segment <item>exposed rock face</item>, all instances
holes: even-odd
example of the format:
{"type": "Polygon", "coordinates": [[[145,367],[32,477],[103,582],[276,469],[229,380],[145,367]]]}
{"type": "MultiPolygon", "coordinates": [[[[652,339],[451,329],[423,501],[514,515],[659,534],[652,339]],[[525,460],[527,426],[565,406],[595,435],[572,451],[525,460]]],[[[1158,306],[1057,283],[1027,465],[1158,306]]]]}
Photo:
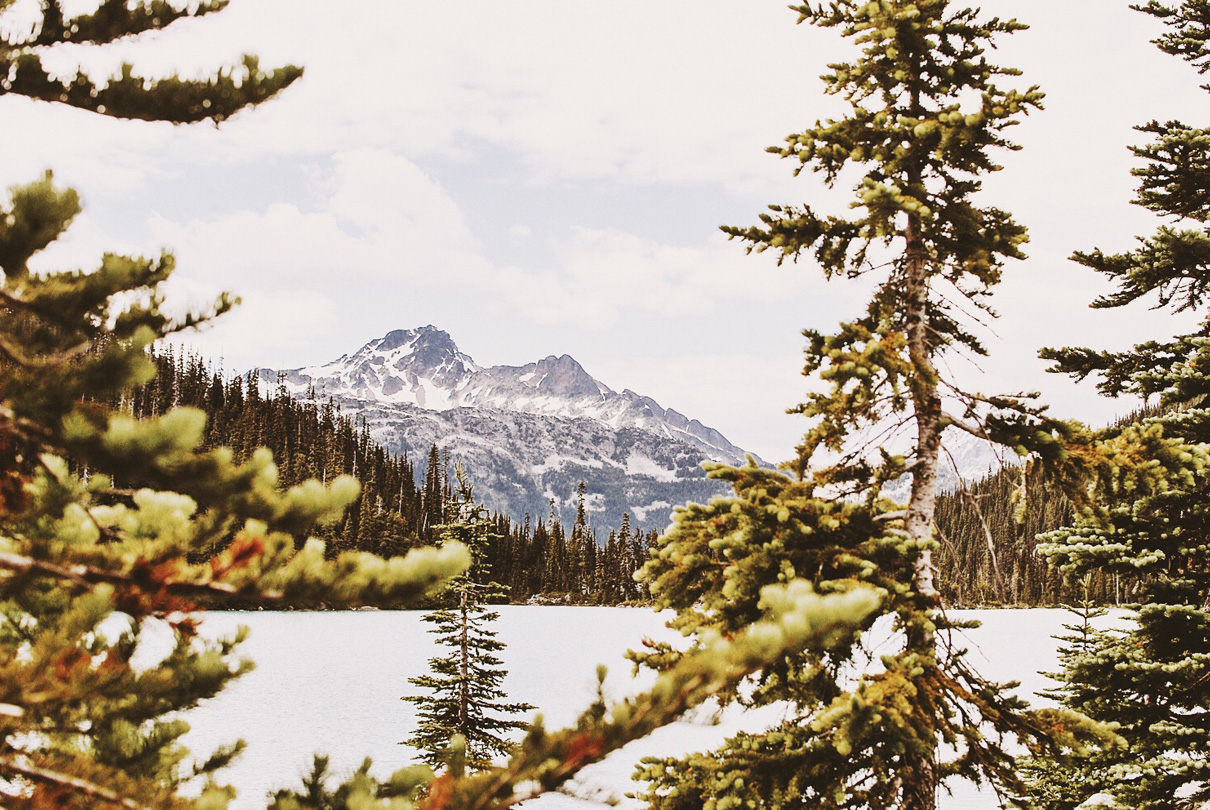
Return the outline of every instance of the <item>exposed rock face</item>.
{"type": "Polygon", "coordinates": [[[704,501],[726,489],[705,477],[701,464],[708,459],[742,465],[747,454],[717,431],[631,391],[616,392],[594,378],[570,355],[550,356],[528,365],[481,367],[459,350],[447,333],[429,325],[418,329],[393,331],[328,364],[284,371],[260,369],[260,378],[267,387],[282,383],[294,396],[337,400],[345,412],[364,416],[375,440],[423,465],[429,446],[436,444],[467,464],[482,502],[515,516],[544,517],[553,498],[567,520],[574,514],[574,495],[578,481],[586,481],[591,519],[598,526],[617,526],[624,511],[645,527],[666,525],[673,506],[690,501],[704,501]]]}

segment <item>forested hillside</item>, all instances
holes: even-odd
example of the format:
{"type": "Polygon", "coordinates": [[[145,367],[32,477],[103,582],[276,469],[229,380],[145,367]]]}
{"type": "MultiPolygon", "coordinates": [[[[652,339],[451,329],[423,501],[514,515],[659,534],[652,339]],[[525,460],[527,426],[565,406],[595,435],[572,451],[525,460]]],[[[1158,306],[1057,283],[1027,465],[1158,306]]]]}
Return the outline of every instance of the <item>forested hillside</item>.
{"type": "MultiPolygon", "coordinates": [[[[1086,599],[1099,604],[1117,604],[1130,601],[1136,583],[1121,576],[1100,571],[1091,572],[1078,587],[1067,586],[1037,548],[1045,539],[1038,536],[1071,525],[1075,517],[1071,504],[1053,481],[1048,481],[1040,468],[1007,467],[938,497],[936,512],[936,525],[940,547],[937,559],[940,590],[949,605],[964,607],[998,604],[1002,605],[1047,606],[1076,603],[1086,599]]],[[[1162,413],[1159,407],[1139,409],[1118,420],[1113,427],[1122,428],[1162,413]]]]}
{"type": "MultiPolygon", "coordinates": [[[[437,541],[435,528],[450,497],[451,460],[434,447],[418,463],[405,454],[393,455],[372,440],[365,424],[344,414],[336,403],[297,400],[281,385],[267,393],[253,375],[229,376],[199,356],[163,351],[154,354],[157,376],[117,404],[140,417],[159,416],[174,407],[193,406],[208,414],[204,447],[230,447],[239,461],[247,458],[260,446],[272,451],[282,486],[292,486],[312,478],[326,482],[342,474],[354,475],[362,484],[362,494],[338,523],[317,527],[315,533],[327,542],[330,554],[353,548],[389,557],[437,541]]],[[[633,572],[641,566],[656,532],[633,527],[625,515],[620,526],[603,531],[603,542],[589,523],[582,493],[575,523],[568,529],[553,512],[546,516],[526,516],[519,522],[502,513],[493,515],[496,532],[487,548],[484,574],[509,587],[511,599],[522,601],[535,597],[550,601],[583,604],[613,604],[644,599],[645,594],[633,580],[633,572]]]]}
{"type": "MultiPolygon", "coordinates": [[[[1074,594],[1048,566],[1044,557],[1039,553],[1037,535],[1071,523],[1072,506],[1056,487],[1047,487],[1041,471],[1009,467],[937,498],[936,523],[940,545],[938,554],[939,588],[949,605],[964,606],[995,604],[1043,606],[1079,600],[1083,594],[1074,594]]],[[[1098,581],[1090,594],[1093,599],[1112,598],[1098,581]]]]}

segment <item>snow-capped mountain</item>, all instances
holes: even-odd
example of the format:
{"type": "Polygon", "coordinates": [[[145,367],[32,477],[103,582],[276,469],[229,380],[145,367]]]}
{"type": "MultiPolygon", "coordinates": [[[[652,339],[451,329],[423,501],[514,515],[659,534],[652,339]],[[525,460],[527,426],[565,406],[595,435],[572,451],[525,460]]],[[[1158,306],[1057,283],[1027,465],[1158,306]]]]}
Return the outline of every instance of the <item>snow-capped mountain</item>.
{"type": "Polygon", "coordinates": [[[706,479],[700,464],[708,459],[743,465],[748,454],[713,429],[631,391],[616,392],[594,378],[571,356],[553,356],[522,366],[480,366],[459,350],[448,334],[430,325],[416,329],[393,331],[330,363],[285,371],[262,369],[258,372],[265,386],[283,385],[295,397],[337,400],[345,411],[363,415],[375,439],[394,452],[406,452],[419,464],[433,443],[467,464],[482,502],[514,515],[545,516],[550,498],[568,511],[578,481],[585,480],[594,521],[616,527],[624,510],[646,526],[665,525],[672,506],[692,500],[702,501],[722,491],[721,485],[706,479]]]}

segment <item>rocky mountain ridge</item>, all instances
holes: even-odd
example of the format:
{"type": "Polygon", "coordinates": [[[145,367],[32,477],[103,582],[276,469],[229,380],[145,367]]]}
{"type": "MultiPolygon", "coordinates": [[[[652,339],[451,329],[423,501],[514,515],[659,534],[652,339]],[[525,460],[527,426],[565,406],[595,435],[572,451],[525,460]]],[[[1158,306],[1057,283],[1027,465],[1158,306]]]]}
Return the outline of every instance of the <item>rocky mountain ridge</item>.
{"type": "Polygon", "coordinates": [[[703,501],[725,489],[706,478],[701,466],[706,460],[742,465],[748,454],[716,430],[628,389],[619,393],[592,377],[572,356],[552,356],[521,366],[481,366],[458,348],[448,333],[433,326],[393,331],[329,363],[281,371],[263,368],[257,371],[264,387],[283,387],[296,398],[338,401],[344,411],[364,417],[373,437],[393,452],[405,452],[418,463],[434,444],[465,463],[474,476],[477,493],[485,504],[515,516],[545,517],[552,501],[565,520],[573,513],[575,488],[582,479],[587,485],[589,511],[598,525],[617,526],[624,511],[646,525],[664,526],[673,506],[692,500],[703,501]]]}

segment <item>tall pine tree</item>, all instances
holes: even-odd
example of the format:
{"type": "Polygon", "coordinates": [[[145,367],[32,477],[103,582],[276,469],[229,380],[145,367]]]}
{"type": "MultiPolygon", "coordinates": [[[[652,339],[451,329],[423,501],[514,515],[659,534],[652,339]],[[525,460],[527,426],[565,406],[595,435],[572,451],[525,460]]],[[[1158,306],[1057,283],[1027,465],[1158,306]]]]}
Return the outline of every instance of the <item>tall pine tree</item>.
{"type": "Polygon", "coordinates": [[[496,528],[486,508],[475,502],[471,485],[461,466],[456,469],[457,488],[447,505],[445,521],[435,529],[443,543],[457,542],[471,551],[472,567],[453,581],[447,593],[452,605],[427,613],[423,620],[434,625],[431,631],[448,653],[430,660],[430,673],[408,680],[425,692],[402,698],[417,705],[419,722],[414,735],[405,742],[420,751],[423,760],[433,766],[449,766],[458,773],[465,766],[478,771],[488,767],[494,758],[510,753],[514,745],[502,735],[527,728],[526,724],[510,717],[533,710],[534,706],[518,701],[508,702],[501,686],[507,673],[497,655],[504,647],[493,626],[500,615],[487,607],[488,602],[503,597],[503,587],[491,580],[484,556],[496,528]]]}
{"type": "MultiPolygon", "coordinates": [[[[964,309],[984,309],[1007,259],[1020,258],[1026,231],[1004,211],[975,204],[981,176],[997,170],[992,150],[1012,148],[1003,131],[1041,101],[1037,89],[1006,89],[998,83],[1017,71],[993,65],[985,56],[997,38],[1024,27],[945,0],[835,0],[793,6],[801,21],[838,30],[861,50],[853,60],[830,66],[825,90],[849,103],[848,114],[792,135],[772,151],[820,174],[828,185],[857,178],[849,218],[821,214],[807,207],[771,206],[759,226],[723,229],[755,251],[773,250],[781,260],[810,252],[828,278],[864,278],[876,284],[866,311],[830,335],[808,329],[805,373],[818,375],[824,387],[797,410],[812,421],[792,466],[798,480],[760,469],[715,467],[710,474],[733,483],[736,497],[682,510],[644,571],[657,605],[679,611],[672,625],[698,637],[736,632],[759,617],[761,585],[807,580],[822,592],[844,592],[863,582],[881,589],[880,614],[893,619],[894,641],[881,658],[863,667],[859,638],[826,654],[789,657],[761,671],[752,690],[729,695],[744,704],[789,703],[788,719],[766,734],[739,735],[714,752],[648,763],[641,775],[652,783],[646,797],[657,810],[746,806],[933,810],[942,781],[953,776],[989,782],[1003,795],[1021,790],[1007,738],[1035,747],[1070,745],[1095,729],[1076,714],[1033,711],[975,673],[953,642],[933,581],[932,558],[938,460],[945,429],[961,429],[1058,462],[1065,458],[1057,439],[1070,431],[1025,402],[964,391],[943,376],[941,358],[957,350],[983,354],[981,343],[962,322],[964,309]],[[867,435],[903,429],[909,434],[907,455],[870,450],[867,435]],[[890,503],[882,488],[905,473],[911,486],[906,505],[890,503]]],[[[672,649],[656,647],[644,659],[660,667],[677,658],[672,649]]]]}
{"type": "MultiPolygon", "coordinates": [[[[1154,140],[1132,150],[1146,163],[1134,172],[1141,181],[1136,202],[1170,221],[1128,253],[1075,253],[1074,260],[1112,279],[1116,290],[1092,303],[1097,308],[1117,308],[1148,301],[1173,310],[1198,312],[1203,320],[1194,332],[1142,343],[1122,353],[1073,348],[1042,352],[1057,363],[1054,369],[1077,377],[1100,376],[1099,389],[1108,396],[1135,395],[1157,401],[1161,412],[1133,426],[1105,430],[1104,442],[1117,445],[1120,457],[1137,456],[1147,475],[1119,471],[1103,490],[1104,508],[1084,514],[1074,526],[1045,536],[1048,557],[1073,581],[1104,572],[1130,582],[1134,621],[1126,631],[1091,631],[1090,639],[1066,649],[1060,691],[1068,705],[1101,720],[1117,722],[1129,747],[1069,763],[1042,763],[1038,771],[1039,806],[1070,809],[1096,793],[1110,793],[1118,807],[1144,808],[1203,807],[1210,803],[1210,548],[1210,503],[1205,482],[1210,470],[1210,313],[1206,310],[1210,274],[1210,130],[1174,121],[1153,121],[1138,128],[1154,140]]],[[[1163,21],[1168,31],[1155,42],[1164,52],[1188,60],[1201,74],[1210,70],[1210,1],[1187,0],[1178,4],[1151,2],[1136,8],[1163,21]]]]}

